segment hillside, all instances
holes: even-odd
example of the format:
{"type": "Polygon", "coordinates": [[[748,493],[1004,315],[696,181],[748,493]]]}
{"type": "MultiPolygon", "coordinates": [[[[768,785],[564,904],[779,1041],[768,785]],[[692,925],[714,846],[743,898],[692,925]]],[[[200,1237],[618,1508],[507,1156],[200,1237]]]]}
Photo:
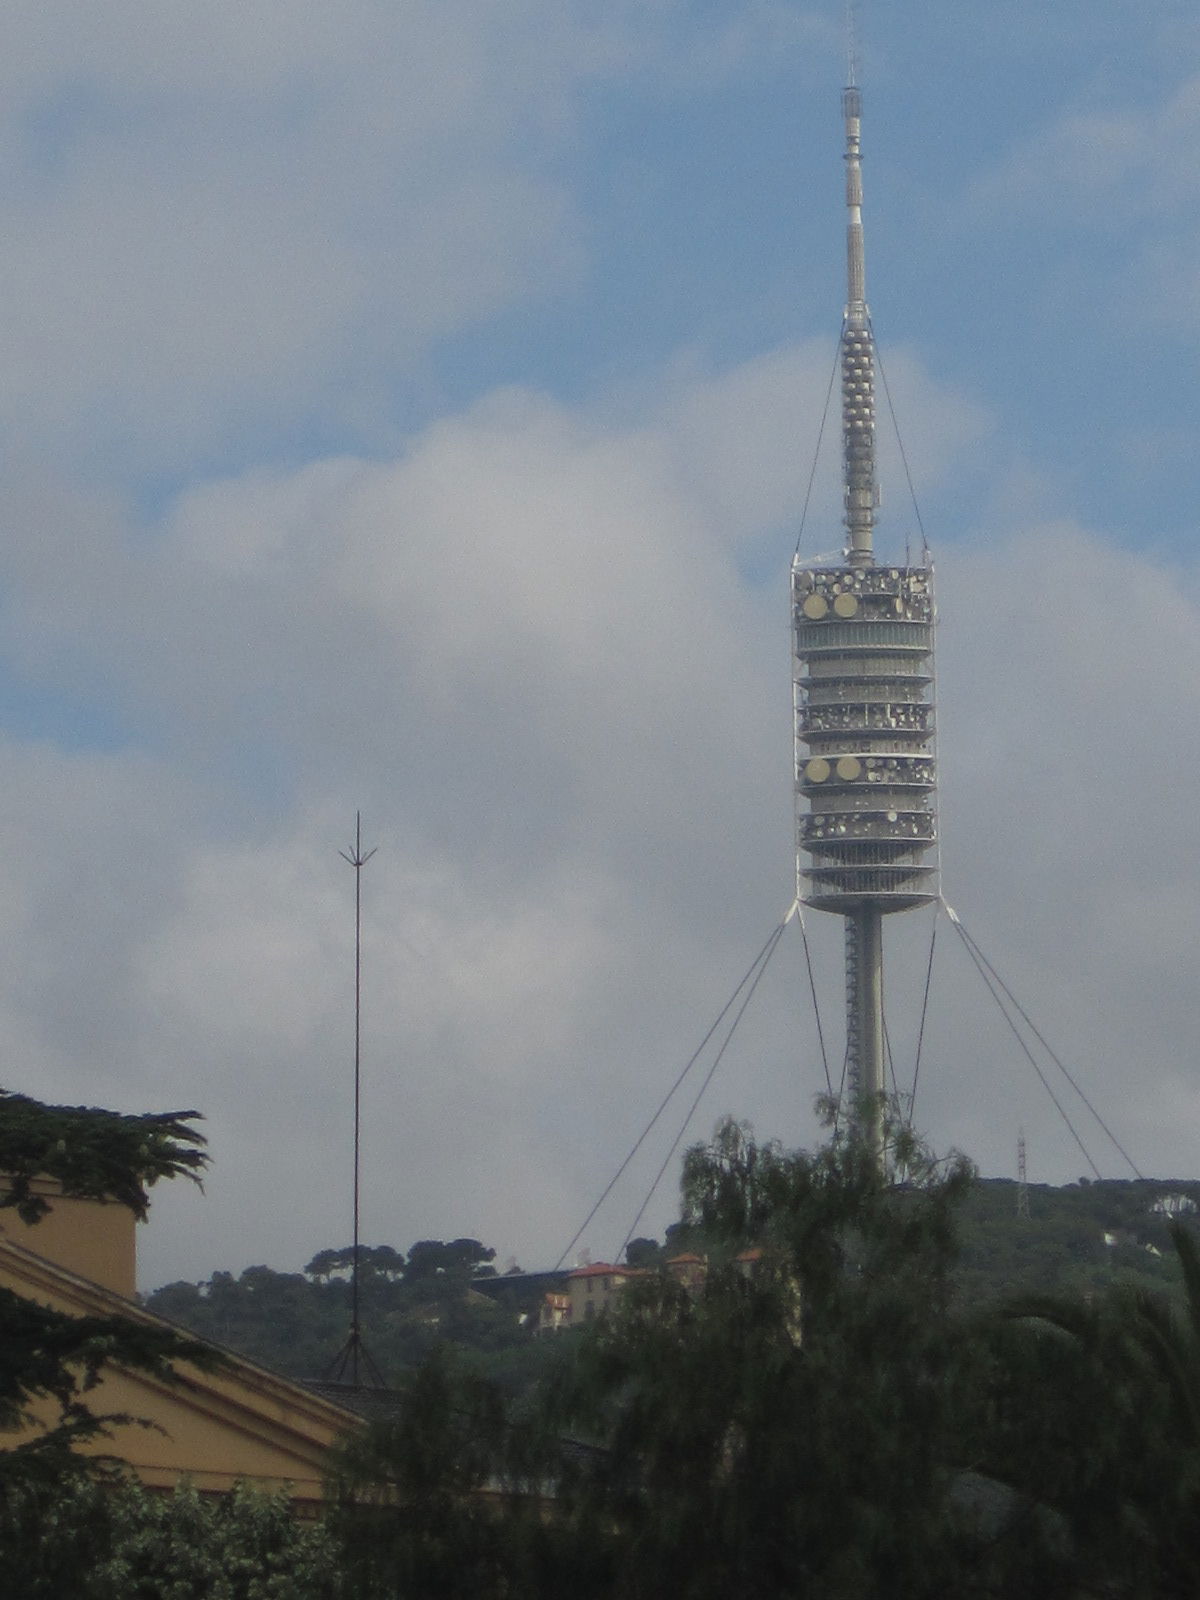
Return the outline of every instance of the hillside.
{"type": "Polygon", "coordinates": [[[1170,1220],[1200,1216],[1200,1182],[1189,1180],[1085,1180],[1063,1187],[1028,1185],[1028,1220],[1018,1216],[1018,1185],[1014,1181],[993,1179],[976,1182],[962,1210],[959,1276],[965,1294],[977,1299],[991,1299],[1022,1291],[1096,1290],[1118,1281],[1133,1281],[1149,1287],[1166,1287],[1179,1281],[1169,1235],[1170,1220]]]}
{"type": "MultiPolygon", "coordinates": [[[[1168,1233],[1172,1216],[1200,1218],[1200,1182],[1163,1180],[1081,1182],[1064,1187],[1028,1186],[1028,1219],[1018,1215],[1018,1184],[995,1178],[975,1183],[959,1217],[961,1251],[957,1275],[963,1298],[977,1304],[1027,1291],[1097,1290],[1121,1281],[1169,1289],[1179,1280],[1168,1233]]],[[[511,1395],[523,1392],[555,1357],[554,1340],[535,1340],[536,1308],[544,1282],[495,1276],[490,1264],[495,1252],[474,1240],[420,1241],[405,1255],[388,1246],[362,1248],[360,1302],[364,1339],[373,1358],[389,1381],[417,1365],[440,1341],[455,1345],[470,1364],[492,1375],[511,1395]]],[[[206,1283],[173,1282],[146,1297],[148,1308],[291,1377],[326,1377],[348,1334],[350,1314],[349,1250],[321,1250],[302,1273],[279,1273],[265,1266],[248,1267],[239,1277],[219,1271],[206,1283]]],[[[637,1241],[646,1260],[648,1241],[637,1241]]]]}

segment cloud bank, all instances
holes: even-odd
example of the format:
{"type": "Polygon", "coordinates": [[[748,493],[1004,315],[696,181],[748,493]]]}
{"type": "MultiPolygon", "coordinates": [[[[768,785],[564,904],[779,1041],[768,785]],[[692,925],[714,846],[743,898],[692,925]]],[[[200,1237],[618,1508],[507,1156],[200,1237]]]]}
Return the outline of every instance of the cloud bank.
{"type": "MultiPolygon", "coordinates": [[[[820,11],[780,5],[573,4],[211,5],[186,16],[126,0],[88,6],[17,7],[0,77],[0,933],[0,1037],[12,1086],[55,1100],[204,1110],[215,1159],[207,1194],[163,1192],[142,1246],[145,1284],[263,1261],[290,1268],[349,1234],[353,877],[341,857],[360,808],[374,857],[364,872],[365,1231],[378,1242],[472,1233],[531,1267],[554,1261],[793,897],[786,577],[824,407],[839,295],[835,29],[820,11]],[[832,211],[813,193],[786,227],[698,227],[752,190],[804,146],[818,82],[832,211]],[[677,297],[698,328],[677,339],[650,315],[677,297]],[[616,224],[646,215],[645,236],[614,240],[616,224]]],[[[1176,397],[1059,377],[1043,399],[1019,375],[1048,369],[1040,340],[1062,287],[1052,251],[1032,249],[1048,137],[1059,217],[1105,244],[1077,287],[1106,342],[1089,359],[1108,372],[1131,342],[1120,308],[1185,256],[1194,227],[1192,71],[1181,57],[1171,78],[1080,111],[1078,85],[1055,100],[1034,160],[1024,119],[979,123],[946,157],[945,226],[928,236],[915,203],[904,251],[938,257],[902,342],[883,350],[906,451],[881,428],[885,549],[918,548],[923,529],[903,490],[910,470],[939,568],[945,893],[1145,1171],[1190,1174],[1198,853],[1193,822],[1200,639],[1187,439],[1176,397]],[[1162,535],[1152,547],[1075,503],[1086,468],[1102,458],[1102,492],[1138,498],[1162,535]],[[967,346],[938,287],[967,281],[982,249],[997,298],[970,296],[967,346]],[[1041,307],[1029,338],[1002,296],[1008,280],[1041,307]]],[[[1076,1178],[1081,1156],[943,924],[916,1116],[931,1137],[1008,1174],[1024,1126],[1032,1179],[1076,1178]]],[[[793,1144],[817,1138],[811,1100],[826,1082],[795,928],[790,929],[689,1132],[697,1138],[726,1110],[793,1144]]],[[[893,1048],[900,1085],[910,1080],[930,920],[912,915],[888,928],[893,1048]]],[[[619,1245],[678,1126],[682,1106],[582,1243],[603,1256],[619,1245]]],[[[840,924],[809,918],[832,1076],[840,1072],[840,924]]],[[[803,548],[839,547],[835,459],[818,459],[803,548]]],[[[962,68],[1012,84],[1035,48],[1013,33],[1001,59],[962,68]]],[[[674,1211],[671,1171],[640,1229],[661,1228],[674,1211]]],[[[1079,1125],[1107,1173],[1123,1170],[1083,1114],[1079,1125]]],[[[882,98],[918,39],[894,37],[882,98]]]]}

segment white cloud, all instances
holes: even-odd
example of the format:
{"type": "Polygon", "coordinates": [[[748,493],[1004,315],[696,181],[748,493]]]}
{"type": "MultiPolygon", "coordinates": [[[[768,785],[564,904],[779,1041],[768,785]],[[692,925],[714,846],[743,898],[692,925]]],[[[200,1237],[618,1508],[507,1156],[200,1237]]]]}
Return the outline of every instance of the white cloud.
{"type": "MultiPolygon", "coordinates": [[[[1194,954],[1200,930],[1200,853],[1192,797],[1200,772],[1200,754],[1190,733],[1200,714],[1200,620],[1194,571],[1132,554],[1069,525],[1050,525],[946,560],[943,585],[944,821],[948,896],[1146,1172],[1191,1171],[1189,1122],[1165,1122],[1162,1097],[1173,1094],[1200,1112],[1200,1078],[1195,1064],[1194,954]]],[[[966,1147],[998,1157],[1004,1134],[1015,1141],[1012,1111],[1007,1130],[996,1120],[1023,1080],[1038,1118],[1043,1178],[1085,1170],[999,1020],[990,1044],[960,1027],[968,1008],[965,990],[954,1002],[962,1059],[948,1088],[966,1147]]],[[[1127,1175],[1076,1101],[1069,1106],[1107,1176],[1127,1175]]],[[[976,982],[961,956],[958,969],[968,987],[976,982]]]]}
{"type": "MultiPolygon", "coordinates": [[[[0,425],[6,432],[0,631],[11,724],[44,734],[0,744],[0,1038],[16,1088],[127,1108],[200,1104],[217,1157],[207,1197],[164,1192],[144,1246],[147,1282],[260,1260],[291,1267],[348,1233],[351,874],[339,857],[359,806],[378,854],[366,870],[367,1233],[403,1247],[419,1235],[474,1233],[534,1266],[555,1257],[791,898],[786,570],[832,358],[832,337],[717,363],[702,349],[641,370],[638,391],[566,404],[526,379],[475,395],[470,372],[432,373],[429,348],[507,309],[575,293],[588,274],[600,153],[696,95],[686,126],[700,138],[715,85],[833,53],[828,19],[766,1],[723,9],[630,0],[601,9],[540,0],[179,7],[59,4],[16,8],[0,68],[0,425]],[[397,397],[412,388],[435,419],[397,443],[397,397]],[[335,456],[311,441],[350,436],[364,454],[335,456]],[[95,478],[122,486],[108,498],[70,486],[95,478]],[[204,461],[258,463],[222,479],[204,461]]],[[[1063,484],[996,472],[1011,453],[985,403],[938,379],[916,344],[884,355],[922,505],[982,476],[990,539],[942,548],[944,811],[948,892],[964,918],[1146,1166],[1188,1172],[1196,1102],[1190,960],[1200,888],[1191,832],[1199,629],[1194,571],[1121,550],[1071,521],[1047,522],[1063,484]]],[[[1033,216],[1120,234],[1151,214],[1148,252],[1094,268],[1170,287],[1160,303],[1187,317],[1196,120],[1194,86],[1180,83],[1155,106],[1131,93],[1116,111],[1063,116],[975,193],[1010,234],[994,270],[1008,273],[1033,216]]],[[[918,1116],[933,1134],[1008,1172],[1023,1121],[1033,1177],[1073,1177],[1083,1164],[944,936],[918,1116]]],[[[798,948],[788,938],[694,1129],[728,1108],[789,1141],[815,1137],[809,1101],[823,1082],[798,948]]],[[[805,548],[839,543],[836,393],[805,548]]],[[[840,1032],[839,924],[810,917],[830,1045],[840,1032]]],[[[915,916],[889,927],[889,971],[918,995],[929,929],[915,916]]],[[[902,462],[880,420],[887,541],[909,529],[902,462]]],[[[663,1152],[662,1144],[585,1244],[611,1251],[663,1152]]],[[[1129,419],[1126,446],[1154,466],[1166,437],[1149,414],[1129,419]]],[[[917,1019],[898,993],[893,1034],[902,1081],[917,1019]]],[[[564,393],[591,393],[595,350],[573,363],[564,393]]],[[[670,1217],[669,1191],[642,1228],[670,1217]]]]}
{"type": "Polygon", "coordinates": [[[1155,94],[1117,104],[1111,91],[1093,104],[1060,111],[1015,144],[1003,161],[974,180],[973,195],[980,214],[1005,222],[1033,207],[1048,210],[1053,221],[1081,222],[1098,231],[1114,231],[1180,206],[1190,215],[1196,208],[1195,159],[1200,137],[1200,74],[1186,72],[1191,51],[1183,51],[1172,63],[1175,69],[1168,80],[1156,81],[1155,94]]]}
{"type": "Polygon", "coordinates": [[[965,211],[974,227],[1033,230],[1056,244],[1066,229],[1071,237],[1057,270],[1062,308],[1074,312],[1099,300],[1106,317],[1128,327],[1152,323],[1178,332],[1182,326],[1194,332],[1200,300],[1200,275],[1194,266],[1200,230],[1200,193],[1195,176],[1200,155],[1200,74],[1180,77],[1178,61],[1170,87],[1161,87],[1155,98],[1120,106],[1102,105],[1069,111],[1022,140],[1001,163],[975,180],[965,211]]]}
{"type": "MultiPolygon", "coordinates": [[[[290,1267],[347,1232],[352,874],[339,857],[360,805],[376,856],[364,870],[368,1233],[404,1245],[420,1235],[472,1233],[532,1264],[555,1258],[790,898],[789,708],[785,573],[790,537],[777,533],[778,583],[738,577],[747,525],[778,520],[798,478],[786,426],[755,430],[793,383],[800,415],[820,404],[826,375],[803,348],[661,389],[641,417],[615,423],[524,390],[503,390],[423,431],[396,462],[329,461],[192,488],[150,536],[107,508],[27,484],[3,556],[9,604],[2,642],[44,694],[71,702],[88,683],[120,737],[111,751],[65,754],[11,742],[2,751],[5,945],[18,954],[0,978],[0,1034],[17,1088],[136,1107],[199,1103],[217,1159],[207,1197],[165,1195],[143,1245],[147,1281],[263,1260],[290,1267]]],[[[942,551],[944,824],[948,893],[970,927],[1146,1166],[1189,1170],[1185,1108],[1195,1104],[1191,973],[1200,859],[1191,836],[1200,640],[1194,578],[1062,524],[942,551]],[[1160,1098],[1175,1106],[1174,1130],[1158,1125],[1160,1098]]],[[[956,1139],[992,1170],[1009,1171],[1017,1121],[1025,1122],[1035,1177],[1073,1177],[1081,1166],[960,957],[945,940],[918,1115],[940,1144],[956,1139]]],[[[795,939],[783,947],[694,1131],[728,1108],[787,1140],[812,1140],[811,1097],[823,1082],[795,939]]],[[[917,398],[909,432],[971,444],[986,420],[904,357],[893,376],[917,398]]],[[[810,917],[831,1047],[839,1034],[838,925],[810,917]]],[[[927,926],[905,917],[889,928],[890,970],[918,993],[927,926]]],[[[586,1242],[613,1250],[670,1136],[586,1242]]],[[[898,994],[893,1033],[902,1081],[916,1018],[898,994]]],[[[661,1226],[672,1210],[669,1189],[642,1226],[661,1226]]],[[[931,450],[930,490],[952,461],[931,450]]]]}
{"type": "Polygon", "coordinates": [[[67,448],[96,475],[137,468],[177,473],[201,451],[244,457],[249,434],[285,439],[315,424],[394,444],[381,417],[394,384],[412,381],[431,347],[508,307],[574,293],[587,269],[588,237],[568,176],[590,87],[643,74],[645,92],[696,92],[776,53],[800,22],[773,4],[746,4],[721,24],[627,2],[604,8],[530,0],[496,6],[481,0],[348,0],[318,9],[288,1],[183,8],[116,0],[97,6],[60,1],[16,9],[0,77],[0,426],[31,449],[67,448]],[[685,62],[712,47],[720,63],[693,70],[685,62]]]}

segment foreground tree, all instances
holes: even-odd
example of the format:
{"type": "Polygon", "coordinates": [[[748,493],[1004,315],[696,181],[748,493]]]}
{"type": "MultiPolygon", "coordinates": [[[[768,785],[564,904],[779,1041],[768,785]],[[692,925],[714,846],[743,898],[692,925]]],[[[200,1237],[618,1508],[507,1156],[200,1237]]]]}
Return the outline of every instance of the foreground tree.
{"type": "Polygon", "coordinates": [[[265,1496],[243,1486],[221,1497],[202,1496],[186,1485],[169,1495],[150,1493],[134,1483],[111,1486],[76,1478],[54,1485],[0,1485],[0,1549],[3,1555],[3,1592],[27,1600],[277,1600],[340,1600],[351,1595],[340,1577],[341,1554],[323,1525],[299,1522],[285,1495],[265,1496]]]}
{"type": "Polygon", "coordinates": [[[20,1094],[0,1088],[0,1174],[4,1175],[0,1207],[14,1207],[25,1222],[34,1224],[45,1215],[50,1205],[33,1187],[35,1177],[50,1177],[59,1183],[65,1196],[115,1201],[127,1205],[140,1221],[147,1215],[150,1187],[163,1178],[186,1176],[199,1184],[208,1160],[203,1136],[191,1124],[200,1119],[197,1111],[128,1115],[98,1108],[47,1105],[20,1094]]]}
{"type": "Polygon", "coordinates": [[[517,1518],[505,1519],[503,1501],[489,1504],[489,1494],[501,1490],[508,1444],[507,1420],[499,1391],[486,1380],[457,1366],[446,1350],[440,1349],[406,1381],[397,1411],[346,1442],[333,1465],[331,1484],[335,1496],[329,1524],[343,1551],[349,1592],[363,1600],[407,1595],[472,1600],[504,1592],[515,1559],[517,1518]]]}
{"type": "Polygon", "coordinates": [[[585,1344],[577,1369],[555,1397],[559,1424],[583,1429],[601,1449],[576,1469],[563,1468],[577,1517],[612,1565],[612,1592],[630,1596],[750,1597],[960,1594],[976,1530],[957,1489],[956,1410],[970,1368],[951,1306],[953,1213],[973,1174],[960,1157],[940,1164],[912,1140],[902,1152],[908,1181],[890,1185],[861,1145],[840,1142],[811,1155],[756,1144],[746,1128],[726,1121],[710,1145],[689,1151],[684,1168],[684,1221],[708,1242],[709,1270],[701,1291],[691,1294],[665,1274],[643,1281],[622,1309],[585,1344]]]}
{"type": "MultiPolygon", "coordinates": [[[[129,1416],[94,1412],[87,1400],[109,1363],[171,1381],[177,1361],[212,1369],[221,1359],[209,1346],[119,1315],[72,1318],[0,1288],[0,1429],[11,1432],[40,1419],[39,1430],[0,1452],[0,1485],[54,1479],[70,1473],[113,1470],[111,1460],[76,1455],[78,1445],[105,1436],[112,1425],[138,1420],[129,1416]],[[46,1403],[56,1408],[56,1420],[45,1423],[46,1403]]],[[[148,1208],[148,1188],[163,1177],[185,1175],[198,1182],[206,1162],[203,1137],[191,1125],[197,1112],[129,1116],[92,1108],[51,1106],[0,1089],[0,1207],[12,1207],[25,1222],[36,1225],[49,1211],[49,1201],[35,1189],[34,1179],[49,1175],[68,1196],[120,1202],[143,1218],[148,1208]]]]}
{"type": "Polygon", "coordinates": [[[1181,1297],[1121,1285],[1098,1297],[1030,1296],[1011,1304],[988,1332],[992,1367],[977,1430],[980,1455],[991,1475],[1012,1485],[1025,1506],[1041,1516],[1082,1594],[1175,1600],[1200,1594],[1200,1255],[1194,1235],[1176,1221],[1170,1228],[1184,1283],[1181,1297]]]}

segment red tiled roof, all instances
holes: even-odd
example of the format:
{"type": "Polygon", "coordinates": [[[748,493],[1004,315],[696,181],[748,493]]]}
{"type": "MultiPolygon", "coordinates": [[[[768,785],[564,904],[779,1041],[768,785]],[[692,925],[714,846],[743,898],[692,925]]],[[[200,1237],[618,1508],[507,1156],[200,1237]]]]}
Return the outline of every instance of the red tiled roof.
{"type": "Polygon", "coordinates": [[[587,1279],[602,1276],[611,1276],[624,1280],[647,1276],[647,1269],[600,1262],[575,1268],[568,1273],[568,1279],[587,1279]]]}

